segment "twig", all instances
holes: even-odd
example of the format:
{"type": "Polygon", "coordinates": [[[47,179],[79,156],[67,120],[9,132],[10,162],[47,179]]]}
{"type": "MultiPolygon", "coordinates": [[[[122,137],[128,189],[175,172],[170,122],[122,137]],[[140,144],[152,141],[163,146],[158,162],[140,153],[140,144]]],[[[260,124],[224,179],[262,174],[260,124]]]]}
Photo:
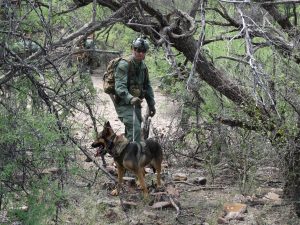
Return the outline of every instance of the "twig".
{"type": "Polygon", "coordinates": [[[194,184],[184,181],[176,181],[173,183],[178,184],[176,183],[189,185],[192,186],[196,186],[194,184]]]}
{"type": "Polygon", "coordinates": [[[176,204],[172,197],[170,195],[168,196],[170,201],[172,205],[176,210],[177,214],[176,212],[176,217],[175,217],[177,221],[180,214],[180,210],[178,206],[176,204]]]}
{"type": "Polygon", "coordinates": [[[215,186],[207,186],[205,187],[200,187],[192,189],[186,190],[187,192],[191,192],[203,190],[222,190],[226,188],[227,187],[215,186]]]}

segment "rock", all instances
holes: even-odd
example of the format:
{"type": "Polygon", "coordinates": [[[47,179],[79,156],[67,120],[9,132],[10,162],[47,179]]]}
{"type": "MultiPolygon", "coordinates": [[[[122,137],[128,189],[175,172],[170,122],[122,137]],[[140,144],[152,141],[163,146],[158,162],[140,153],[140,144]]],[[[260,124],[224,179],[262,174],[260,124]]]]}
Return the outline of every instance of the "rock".
{"type": "Polygon", "coordinates": [[[271,202],[277,204],[281,204],[282,202],[282,200],[279,196],[279,195],[273,192],[271,192],[267,193],[263,198],[262,197],[263,201],[267,202],[271,202]]]}
{"type": "Polygon", "coordinates": [[[172,177],[174,181],[186,181],[187,179],[187,175],[183,173],[177,173],[172,175],[174,176],[172,177]]]}
{"type": "Polygon", "coordinates": [[[217,220],[217,223],[220,224],[226,224],[229,222],[227,220],[221,217],[220,216],[217,220]]]}
{"type": "Polygon", "coordinates": [[[244,218],[242,214],[247,211],[247,206],[246,204],[236,203],[226,203],[225,205],[224,203],[225,220],[227,221],[235,219],[239,220],[243,220],[244,218]]]}
{"type": "Polygon", "coordinates": [[[247,205],[246,204],[236,203],[227,203],[225,204],[224,205],[224,209],[225,213],[235,212],[242,213],[246,212],[247,208],[247,205]]]}
{"type": "Polygon", "coordinates": [[[204,177],[198,177],[194,179],[193,182],[194,184],[199,185],[206,185],[207,181],[208,180],[204,177]]]}

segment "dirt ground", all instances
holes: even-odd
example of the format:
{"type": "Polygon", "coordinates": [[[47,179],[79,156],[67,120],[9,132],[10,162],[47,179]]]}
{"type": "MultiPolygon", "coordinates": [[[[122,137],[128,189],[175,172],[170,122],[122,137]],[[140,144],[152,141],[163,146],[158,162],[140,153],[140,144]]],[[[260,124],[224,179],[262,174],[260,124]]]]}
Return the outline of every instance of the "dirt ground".
{"type": "MultiPolygon", "coordinates": [[[[186,159],[182,159],[182,163],[169,165],[165,159],[163,173],[163,187],[156,191],[153,184],[157,180],[151,170],[145,175],[150,192],[150,199],[143,199],[141,192],[133,181],[129,178],[123,188],[121,195],[116,197],[110,195],[113,185],[111,180],[93,164],[84,161],[85,156],[80,153],[75,166],[82,168],[81,172],[70,181],[69,197],[70,201],[67,208],[62,210],[61,215],[62,224],[97,225],[119,224],[146,225],[173,225],[177,224],[194,225],[234,224],[239,225],[293,225],[300,224],[300,220],[296,218],[290,204],[281,199],[282,193],[282,184],[277,168],[269,167],[261,168],[256,176],[258,178],[254,189],[250,195],[240,195],[239,184],[235,178],[230,176],[230,172],[226,166],[221,164],[215,167],[215,179],[213,180],[207,168],[199,163],[192,166],[183,166],[186,159]],[[226,219],[223,206],[228,203],[240,203],[245,204],[247,208],[236,217],[226,219]],[[205,178],[207,182],[201,184],[196,181],[200,178],[205,178]],[[176,174],[182,177],[178,180],[173,180],[176,174]]],[[[180,111],[180,105],[161,93],[154,80],[153,84],[155,93],[157,113],[152,120],[152,125],[161,132],[168,132],[176,123],[175,117],[180,111]]],[[[99,96],[97,115],[103,122],[109,120],[116,131],[123,132],[124,127],[118,119],[113,106],[108,96],[102,92],[102,78],[96,72],[91,78],[99,96]]],[[[108,164],[107,170],[115,173],[112,157],[106,156],[108,164]]],[[[92,139],[92,128],[88,121],[86,125],[90,131],[86,138],[92,139]]],[[[94,154],[95,150],[89,149],[90,154],[94,154]]],[[[133,174],[125,174],[130,177],[133,174]]]]}

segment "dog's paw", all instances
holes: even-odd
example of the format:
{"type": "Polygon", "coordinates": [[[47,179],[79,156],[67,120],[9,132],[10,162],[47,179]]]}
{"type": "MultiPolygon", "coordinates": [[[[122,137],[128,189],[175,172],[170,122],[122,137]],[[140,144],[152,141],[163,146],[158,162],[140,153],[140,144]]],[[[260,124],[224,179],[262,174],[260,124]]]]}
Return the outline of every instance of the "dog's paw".
{"type": "Polygon", "coordinates": [[[137,188],[139,189],[143,188],[142,187],[139,180],[137,180],[136,183],[137,188]]]}
{"type": "Polygon", "coordinates": [[[110,194],[113,196],[118,196],[119,194],[118,190],[116,189],[113,190],[113,192],[112,190],[110,194]]]}

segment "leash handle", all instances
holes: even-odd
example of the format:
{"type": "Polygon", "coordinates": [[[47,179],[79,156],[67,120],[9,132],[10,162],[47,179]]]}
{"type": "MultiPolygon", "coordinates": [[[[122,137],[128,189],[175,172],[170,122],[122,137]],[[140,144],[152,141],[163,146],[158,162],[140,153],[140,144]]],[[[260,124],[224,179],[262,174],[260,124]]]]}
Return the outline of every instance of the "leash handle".
{"type": "Polygon", "coordinates": [[[135,107],[137,106],[133,105],[133,142],[135,142],[135,124],[136,116],[135,107]]]}

